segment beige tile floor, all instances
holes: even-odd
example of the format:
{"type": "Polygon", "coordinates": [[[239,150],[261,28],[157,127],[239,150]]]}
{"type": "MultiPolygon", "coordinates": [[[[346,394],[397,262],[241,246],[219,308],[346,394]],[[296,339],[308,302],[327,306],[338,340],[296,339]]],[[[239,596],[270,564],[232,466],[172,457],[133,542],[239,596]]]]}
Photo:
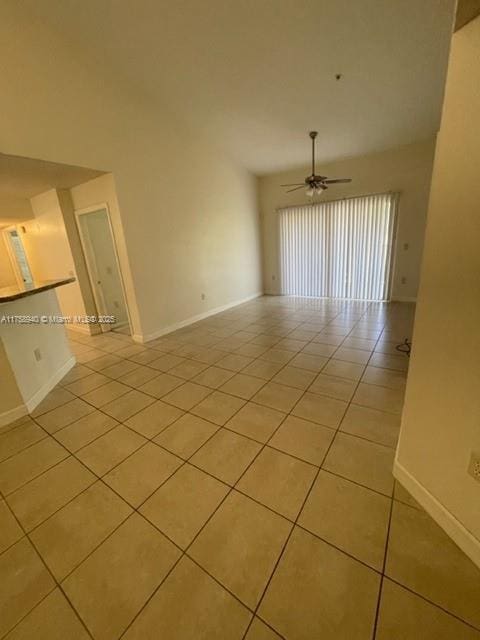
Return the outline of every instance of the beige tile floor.
{"type": "Polygon", "coordinates": [[[115,639],[162,640],[318,640],[480,640],[480,572],[391,476],[409,359],[395,350],[396,343],[411,335],[414,308],[410,305],[263,297],[143,345],[135,345],[125,331],[90,337],[71,332],[70,339],[78,363],[33,413],[0,431],[0,638],[47,640],[115,639]]]}

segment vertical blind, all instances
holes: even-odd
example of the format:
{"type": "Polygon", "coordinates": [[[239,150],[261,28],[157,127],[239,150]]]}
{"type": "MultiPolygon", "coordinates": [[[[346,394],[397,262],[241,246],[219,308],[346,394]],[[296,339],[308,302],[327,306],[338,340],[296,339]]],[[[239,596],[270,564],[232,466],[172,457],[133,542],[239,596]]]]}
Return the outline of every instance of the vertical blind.
{"type": "Polygon", "coordinates": [[[398,194],[387,193],[352,198],[310,205],[291,207],[279,210],[280,236],[281,293],[287,295],[331,297],[371,300],[388,300],[393,234],[398,194]]]}

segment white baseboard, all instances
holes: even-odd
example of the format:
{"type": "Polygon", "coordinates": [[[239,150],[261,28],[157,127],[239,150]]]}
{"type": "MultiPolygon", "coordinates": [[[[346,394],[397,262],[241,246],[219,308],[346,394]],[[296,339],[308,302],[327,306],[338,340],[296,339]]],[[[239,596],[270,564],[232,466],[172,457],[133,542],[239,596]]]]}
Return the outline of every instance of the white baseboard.
{"type": "Polygon", "coordinates": [[[165,335],[216,314],[245,303],[263,295],[263,292],[258,292],[241,300],[239,300],[217,307],[169,326],[160,329],[146,335],[142,334],[133,334],[132,339],[136,342],[141,343],[145,343],[165,335]]]}
{"type": "Polygon", "coordinates": [[[67,324],[69,325],[65,325],[65,328],[69,330],[87,335],[92,335],[92,331],[90,329],[90,325],[78,324],[67,324]]]}
{"type": "MultiPolygon", "coordinates": [[[[263,295],[268,296],[281,296],[295,298],[293,297],[306,298],[310,297],[324,300],[341,301],[346,300],[350,300],[354,301],[357,299],[343,298],[333,298],[326,296],[297,296],[290,294],[282,294],[278,292],[269,290],[271,291],[265,291],[263,295]]],[[[410,297],[396,296],[391,298],[390,302],[407,302],[416,303],[417,299],[416,297],[410,297]]]]}
{"type": "Polygon", "coordinates": [[[449,511],[395,459],[393,471],[393,475],[458,546],[476,565],[480,567],[480,540],[477,538],[449,511]]]}
{"type": "Polygon", "coordinates": [[[76,357],[71,357],[35,394],[22,404],[12,409],[0,414],[0,429],[5,426],[26,415],[32,412],[48,394],[71,369],[76,363],[76,357]]]}
{"type": "Polygon", "coordinates": [[[46,396],[71,369],[76,363],[76,357],[71,357],[38,391],[25,402],[28,413],[31,413],[46,396]]]}
{"type": "Polygon", "coordinates": [[[0,414],[0,430],[5,426],[24,416],[28,414],[28,410],[24,403],[12,409],[7,411],[0,414]]]}

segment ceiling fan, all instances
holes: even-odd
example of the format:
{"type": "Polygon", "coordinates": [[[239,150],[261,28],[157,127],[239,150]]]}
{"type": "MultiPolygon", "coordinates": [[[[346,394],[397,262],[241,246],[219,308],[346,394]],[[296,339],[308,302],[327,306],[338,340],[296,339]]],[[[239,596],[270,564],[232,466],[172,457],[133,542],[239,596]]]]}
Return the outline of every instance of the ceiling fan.
{"type": "Polygon", "coordinates": [[[347,183],[351,182],[351,178],[330,179],[325,176],[316,175],[315,170],[315,140],[318,134],[316,131],[311,131],[309,135],[312,141],[312,174],[306,177],[303,183],[283,184],[282,187],[295,187],[286,191],[289,193],[304,188],[307,196],[312,197],[316,194],[321,195],[328,187],[328,185],[338,183],[347,183]]]}

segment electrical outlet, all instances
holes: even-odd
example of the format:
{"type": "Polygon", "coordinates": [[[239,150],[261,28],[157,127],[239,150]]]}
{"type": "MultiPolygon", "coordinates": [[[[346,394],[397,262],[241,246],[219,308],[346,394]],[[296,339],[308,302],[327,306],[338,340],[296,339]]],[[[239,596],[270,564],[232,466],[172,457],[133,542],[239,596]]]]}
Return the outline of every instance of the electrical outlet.
{"type": "Polygon", "coordinates": [[[404,285],[406,284],[407,280],[405,276],[404,275],[401,279],[401,284],[404,285]]]}
{"type": "Polygon", "coordinates": [[[35,348],[33,353],[34,353],[35,360],[38,362],[39,361],[42,359],[42,355],[40,350],[39,348],[35,348]]]}
{"type": "Polygon", "coordinates": [[[204,300],[205,300],[206,296],[205,297],[205,293],[202,293],[201,295],[201,299],[204,300]]]}
{"type": "Polygon", "coordinates": [[[468,469],[468,472],[471,477],[480,482],[480,452],[472,452],[468,469]]]}
{"type": "Polygon", "coordinates": [[[404,243],[403,246],[403,250],[406,251],[409,249],[409,243],[404,243]]]}
{"type": "Polygon", "coordinates": [[[272,275],[272,281],[275,281],[276,280],[276,276],[274,275],[272,275]]]}

